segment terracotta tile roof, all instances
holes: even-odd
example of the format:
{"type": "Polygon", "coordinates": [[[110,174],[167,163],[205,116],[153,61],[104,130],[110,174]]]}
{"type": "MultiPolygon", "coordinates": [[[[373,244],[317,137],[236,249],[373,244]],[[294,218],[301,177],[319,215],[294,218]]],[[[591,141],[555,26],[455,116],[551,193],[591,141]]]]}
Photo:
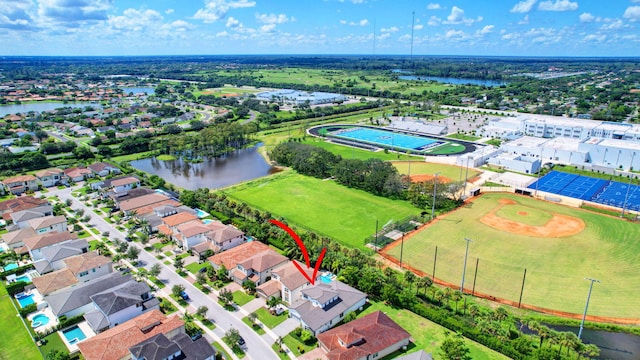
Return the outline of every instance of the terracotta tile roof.
{"type": "Polygon", "coordinates": [[[141,181],[137,178],[132,176],[128,176],[128,177],[121,178],[113,181],[112,180],[111,185],[115,187],[117,186],[121,186],[129,184],[132,184],[140,182],[141,181]]]}
{"type": "Polygon", "coordinates": [[[45,216],[45,217],[33,219],[29,220],[28,223],[33,229],[45,228],[46,227],[52,226],[56,224],[62,223],[67,221],[65,216],[45,216]]]}
{"type": "Polygon", "coordinates": [[[20,175],[22,176],[18,176],[7,178],[1,182],[6,185],[13,183],[20,182],[35,181],[36,177],[32,175],[20,175]]]}
{"type": "Polygon", "coordinates": [[[170,236],[172,235],[172,232],[166,225],[162,224],[158,226],[158,232],[159,232],[165,235],[170,236]]]}
{"type": "Polygon", "coordinates": [[[33,237],[37,235],[33,228],[29,227],[29,228],[22,229],[10,232],[2,235],[2,238],[5,243],[9,245],[14,244],[21,242],[30,237],[33,237]]]}
{"type": "Polygon", "coordinates": [[[67,268],[75,274],[92,269],[111,263],[110,259],[104,256],[100,255],[97,252],[93,251],[84,254],[70,257],[63,260],[67,268]]]}
{"type": "Polygon", "coordinates": [[[148,214],[154,211],[154,207],[155,208],[159,206],[180,206],[180,203],[174,200],[170,199],[162,201],[145,206],[140,207],[133,210],[137,215],[141,215],[148,214]]]}
{"type": "Polygon", "coordinates": [[[174,215],[168,216],[162,219],[165,224],[169,227],[173,227],[190,221],[197,220],[198,218],[197,216],[186,212],[182,212],[174,215]]]}
{"type": "Polygon", "coordinates": [[[79,283],[76,277],[70,270],[65,268],[60,270],[49,273],[32,279],[33,284],[43,296],[47,295],[55,291],[65,288],[74,284],[79,283]]]}
{"type": "Polygon", "coordinates": [[[256,287],[257,291],[262,293],[263,294],[268,298],[272,296],[279,295],[281,291],[281,286],[280,282],[274,279],[272,279],[256,287]]]}
{"type": "Polygon", "coordinates": [[[46,176],[57,175],[61,174],[64,172],[60,169],[56,168],[50,168],[52,169],[47,169],[36,172],[35,175],[37,178],[41,178],[46,176]]]}
{"type": "MultiPolygon", "coordinates": [[[[281,283],[286,287],[291,290],[296,289],[310,282],[298,271],[293,262],[297,260],[293,260],[293,261],[279,268],[272,273],[276,274],[279,278],[281,283]]],[[[298,262],[302,269],[306,271],[309,277],[313,277],[313,269],[307,269],[306,264],[298,262]]]]}
{"type": "Polygon", "coordinates": [[[67,176],[71,178],[75,178],[81,176],[85,177],[83,176],[90,174],[92,174],[92,170],[86,168],[72,167],[74,168],[69,168],[64,170],[64,172],[67,176]]]}
{"type": "MultiPolygon", "coordinates": [[[[120,202],[119,206],[121,210],[125,211],[129,211],[149,205],[156,204],[163,201],[170,200],[167,196],[157,193],[149,194],[126,200],[120,202]]],[[[153,206],[159,206],[155,205],[153,206]]]]}
{"type": "Polygon", "coordinates": [[[208,232],[211,230],[207,226],[200,221],[195,220],[187,223],[180,224],[182,225],[177,226],[177,231],[181,233],[183,236],[188,238],[199,234],[203,234],[208,232]]]}
{"type": "Polygon", "coordinates": [[[36,198],[32,196],[22,196],[16,198],[0,202],[0,212],[11,211],[15,211],[13,212],[24,210],[43,205],[48,203],[48,200],[36,198]]]}
{"type": "Polygon", "coordinates": [[[191,249],[199,254],[204,252],[208,250],[216,251],[217,247],[213,244],[209,242],[205,241],[192,247],[191,249]]]}
{"type": "Polygon", "coordinates": [[[78,348],[86,360],[117,360],[125,358],[129,353],[129,348],[159,334],[166,334],[185,326],[183,321],[175,314],[169,317],[167,317],[158,310],[152,310],[150,311],[86,340],[78,344],[78,348]]]}
{"type": "Polygon", "coordinates": [[[59,233],[58,232],[41,234],[36,236],[27,238],[23,240],[24,244],[31,250],[38,249],[69,240],[73,240],[78,238],[78,235],[75,233],[69,233],[68,231],[59,233]]]}
{"type": "Polygon", "coordinates": [[[262,272],[289,261],[289,259],[282,255],[271,249],[268,249],[253,256],[239,263],[244,269],[251,269],[256,272],[262,272]]]}
{"type": "Polygon", "coordinates": [[[359,319],[354,320],[338,327],[317,335],[318,340],[320,344],[327,352],[326,357],[330,360],[355,360],[364,358],[384,350],[396,344],[400,343],[404,340],[408,341],[411,335],[386,315],[380,311],[376,311],[359,319]]]}
{"type": "MultiPolygon", "coordinates": [[[[231,226],[223,225],[223,228],[218,228],[214,230],[207,233],[207,237],[213,242],[219,245],[221,245],[226,241],[233,239],[240,236],[244,235],[245,233],[231,226]]],[[[209,228],[213,227],[215,223],[208,224],[209,228]]]]}
{"type": "Polygon", "coordinates": [[[89,165],[88,168],[98,173],[108,168],[118,168],[113,165],[109,163],[105,162],[100,162],[89,165]]]}
{"type": "Polygon", "coordinates": [[[219,253],[208,258],[209,262],[217,266],[224,265],[229,270],[235,268],[237,264],[259,253],[264,252],[271,249],[265,244],[258,241],[251,241],[240,245],[226,251],[219,253]]]}

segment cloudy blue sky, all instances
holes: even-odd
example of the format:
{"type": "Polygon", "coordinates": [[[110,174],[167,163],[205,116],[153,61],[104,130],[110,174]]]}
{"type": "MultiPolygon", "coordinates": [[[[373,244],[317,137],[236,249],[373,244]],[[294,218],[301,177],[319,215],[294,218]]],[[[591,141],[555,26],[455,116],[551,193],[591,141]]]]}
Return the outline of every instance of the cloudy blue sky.
{"type": "Polygon", "coordinates": [[[640,56],[640,0],[495,0],[491,1],[463,0],[420,1],[410,0],[0,0],[0,55],[141,55],[224,54],[373,54],[375,36],[375,54],[410,54],[413,12],[415,12],[413,54],[461,55],[584,56],[640,56]]]}

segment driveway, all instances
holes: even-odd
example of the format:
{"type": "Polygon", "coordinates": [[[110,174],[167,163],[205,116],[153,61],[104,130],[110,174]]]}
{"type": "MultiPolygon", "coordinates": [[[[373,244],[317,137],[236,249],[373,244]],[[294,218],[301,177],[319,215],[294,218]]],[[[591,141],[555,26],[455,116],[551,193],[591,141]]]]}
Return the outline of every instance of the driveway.
{"type": "MultiPolygon", "coordinates": [[[[212,331],[220,337],[224,336],[225,332],[232,327],[238,330],[247,343],[245,350],[248,359],[280,359],[272,350],[271,345],[274,340],[269,343],[241,321],[242,313],[237,311],[232,313],[225,310],[209,295],[204,294],[184,278],[176,274],[172,267],[166,265],[152,254],[145,251],[139,243],[130,243],[141,250],[138,260],[139,265],[149,270],[156,262],[162,266],[162,271],[159,277],[167,286],[163,289],[169,294],[172,286],[179,284],[184,286],[191,299],[189,305],[195,309],[200,306],[206,306],[209,310],[206,316],[213,320],[217,327],[212,331]]],[[[64,202],[67,198],[72,200],[71,209],[84,209],[84,214],[92,216],[89,222],[101,232],[108,231],[111,239],[123,240],[126,235],[107,222],[103,218],[95,214],[90,207],[86,206],[83,202],[72,196],[70,188],[60,189],[50,188],[47,196],[57,195],[64,202]]]]}

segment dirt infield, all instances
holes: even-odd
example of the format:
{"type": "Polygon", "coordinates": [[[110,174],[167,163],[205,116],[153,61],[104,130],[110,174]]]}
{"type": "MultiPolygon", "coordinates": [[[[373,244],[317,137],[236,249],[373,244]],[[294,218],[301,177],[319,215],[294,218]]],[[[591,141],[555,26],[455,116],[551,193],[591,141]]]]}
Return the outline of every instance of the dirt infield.
{"type": "MultiPolygon", "coordinates": [[[[484,224],[499,230],[520,235],[537,237],[554,238],[569,236],[577,234],[583,231],[585,227],[585,223],[581,219],[570,216],[558,214],[553,214],[552,219],[543,226],[533,226],[499,217],[495,213],[500,209],[507,205],[516,204],[511,200],[504,199],[499,201],[500,205],[482,217],[480,221],[484,224]]],[[[526,216],[526,213],[519,212],[519,215],[526,216]]]]}
{"type": "MultiPolygon", "coordinates": [[[[420,182],[431,181],[435,178],[434,177],[433,175],[425,174],[422,174],[418,175],[414,175],[410,176],[411,182],[414,183],[420,182]]],[[[453,181],[452,180],[446,177],[442,176],[438,176],[438,183],[450,183],[453,181]]]]}

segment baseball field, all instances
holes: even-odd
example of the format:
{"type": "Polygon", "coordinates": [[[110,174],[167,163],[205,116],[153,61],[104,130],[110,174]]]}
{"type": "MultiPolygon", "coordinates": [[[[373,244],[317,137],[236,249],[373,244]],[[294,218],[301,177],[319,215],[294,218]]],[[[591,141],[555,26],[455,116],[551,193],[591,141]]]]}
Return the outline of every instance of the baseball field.
{"type": "Polygon", "coordinates": [[[522,293],[522,304],[581,315],[584,309],[590,282],[585,278],[593,278],[601,281],[594,284],[588,313],[595,316],[632,319],[639,319],[640,295],[640,224],[582,210],[512,194],[483,194],[456,211],[439,218],[434,222],[405,237],[403,246],[399,241],[390,245],[382,252],[398,261],[402,250],[404,263],[423,275],[433,276],[434,258],[436,263],[435,277],[457,286],[461,285],[466,244],[465,238],[470,240],[464,283],[465,292],[473,291],[518,303],[522,293]]]}

